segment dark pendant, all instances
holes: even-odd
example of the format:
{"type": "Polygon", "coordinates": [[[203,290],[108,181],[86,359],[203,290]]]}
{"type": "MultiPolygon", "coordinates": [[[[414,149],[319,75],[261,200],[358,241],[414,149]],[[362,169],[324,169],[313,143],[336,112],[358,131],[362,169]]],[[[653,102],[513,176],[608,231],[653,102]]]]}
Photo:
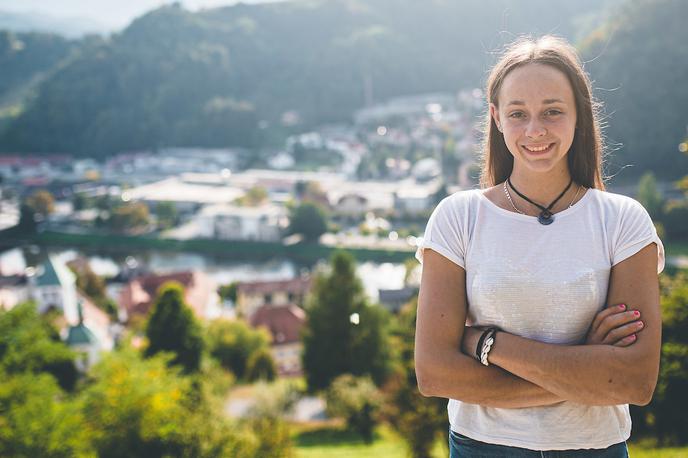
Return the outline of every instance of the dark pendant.
{"type": "Polygon", "coordinates": [[[543,225],[551,225],[554,220],[553,214],[546,210],[542,212],[541,212],[538,218],[539,223],[543,225]]]}

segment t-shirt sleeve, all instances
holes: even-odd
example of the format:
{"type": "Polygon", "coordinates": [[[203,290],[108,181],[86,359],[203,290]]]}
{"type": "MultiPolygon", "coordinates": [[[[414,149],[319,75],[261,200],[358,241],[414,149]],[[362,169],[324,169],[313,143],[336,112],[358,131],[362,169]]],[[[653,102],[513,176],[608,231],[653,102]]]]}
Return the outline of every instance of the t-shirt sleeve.
{"type": "Polygon", "coordinates": [[[458,207],[457,196],[453,195],[446,198],[441,201],[430,216],[425,231],[424,235],[418,246],[415,256],[422,264],[424,250],[428,248],[435,251],[461,267],[465,269],[465,249],[463,233],[459,216],[460,212],[458,207]]]}
{"type": "Polygon", "coordinates": [[[612,266],[617,264],[635,254],[648,245],[652,243],[656,243],[658,250],[658,257],[657,272],[659,273],[664,269],[665,261],[665,254],[663,245],[657,233],[654,225],[648,213],[640,203],[634,200],[629,199],[629,203],[622,212],[616,234],[612,259],[612,266]]]}

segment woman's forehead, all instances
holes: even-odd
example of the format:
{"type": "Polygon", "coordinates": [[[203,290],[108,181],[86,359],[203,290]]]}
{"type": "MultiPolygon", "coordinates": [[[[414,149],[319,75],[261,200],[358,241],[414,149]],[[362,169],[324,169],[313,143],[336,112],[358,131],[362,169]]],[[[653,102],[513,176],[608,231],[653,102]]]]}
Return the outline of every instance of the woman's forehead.
{"type": "Polygon", "coordinates": [[[569,81],[564,73],[550,65],[533,63],[516,68],[508,73],[504,79],[501,86],[498,99],[500,103],[505,105],[514,104],[547,103],[562,103],[569,104],[574,102],[573,90],[569,81]]]}

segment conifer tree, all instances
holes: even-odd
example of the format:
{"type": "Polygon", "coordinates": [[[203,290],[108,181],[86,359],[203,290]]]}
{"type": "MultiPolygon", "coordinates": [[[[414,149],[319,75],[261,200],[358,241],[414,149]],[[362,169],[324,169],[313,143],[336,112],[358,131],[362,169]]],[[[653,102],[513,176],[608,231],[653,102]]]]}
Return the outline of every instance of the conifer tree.
{"type": "Polygon", "coordinates": [[[145,353],[150,356],[162,351],[167,351],[176,354],[171,363],[181,365],[187,373],[194,372],[199,369],[203,347],[203,343],[200,326],[194,317],[190,308],[185,304],[183,287],[178,282],[168,282],[161,286],[149,320],[146,329],[146,333],[149,343],[145,353]]]}
{"type": "Polygon", "coordinates": [[[336,252],[331,259],[331,269],[329,273],[316,276],[312,295],[307,301],[306,308],[308,319],[304,334],[304,344],[303,365],[309,389],[313,391],[326,388],[334,378],[345,373],[356,375],[370,375],[376,383],[381,384],[389,372],[389,347],[385,313],[383,309],[367,304],[362,285],[355,273],[355,262],[351,255],[345,252],[336,252]]]}

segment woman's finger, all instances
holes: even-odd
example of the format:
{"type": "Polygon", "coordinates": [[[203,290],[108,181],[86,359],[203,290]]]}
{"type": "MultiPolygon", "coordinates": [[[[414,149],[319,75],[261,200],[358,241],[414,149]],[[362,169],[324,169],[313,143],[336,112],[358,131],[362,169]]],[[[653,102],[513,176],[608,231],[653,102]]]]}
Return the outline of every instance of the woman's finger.
{"type": "Polygon", "coordinates": [[[613,346],[622,347],[626,347],[631,345],[636,342],[637,338],[638,337],[634,334],[631,335],[626,337],[614,343],[613,346]]]}
{"type": "Polygon", "coordinates": [[[644,323],[639,320],[616,328],[610,331],[605,337],[601,343],[612,344],[618,341],[631,336],[639,332],[644,328],[644,323]]]}
{"type": "MultiPolygon", "coordinates": [[[[630,323],[637,322],[640,317],[640,312],[633,310],[607,316],[600,324],[596,331],[596,335],[601,336],[604,338],[612,331],[625,325],[630,323]]],[[[625,337],[625,335],[623,335],[618,338],[625,337]]]]}
{"type": "Polygon", "coordinates": [[[626,308],[626,304],[618,304],[616,305],[609,306],[597,313],[591,325],[591,329],[592,333],[595,333],[603,321],[610,316],[620,313],[624,312],[626,308]]]}

